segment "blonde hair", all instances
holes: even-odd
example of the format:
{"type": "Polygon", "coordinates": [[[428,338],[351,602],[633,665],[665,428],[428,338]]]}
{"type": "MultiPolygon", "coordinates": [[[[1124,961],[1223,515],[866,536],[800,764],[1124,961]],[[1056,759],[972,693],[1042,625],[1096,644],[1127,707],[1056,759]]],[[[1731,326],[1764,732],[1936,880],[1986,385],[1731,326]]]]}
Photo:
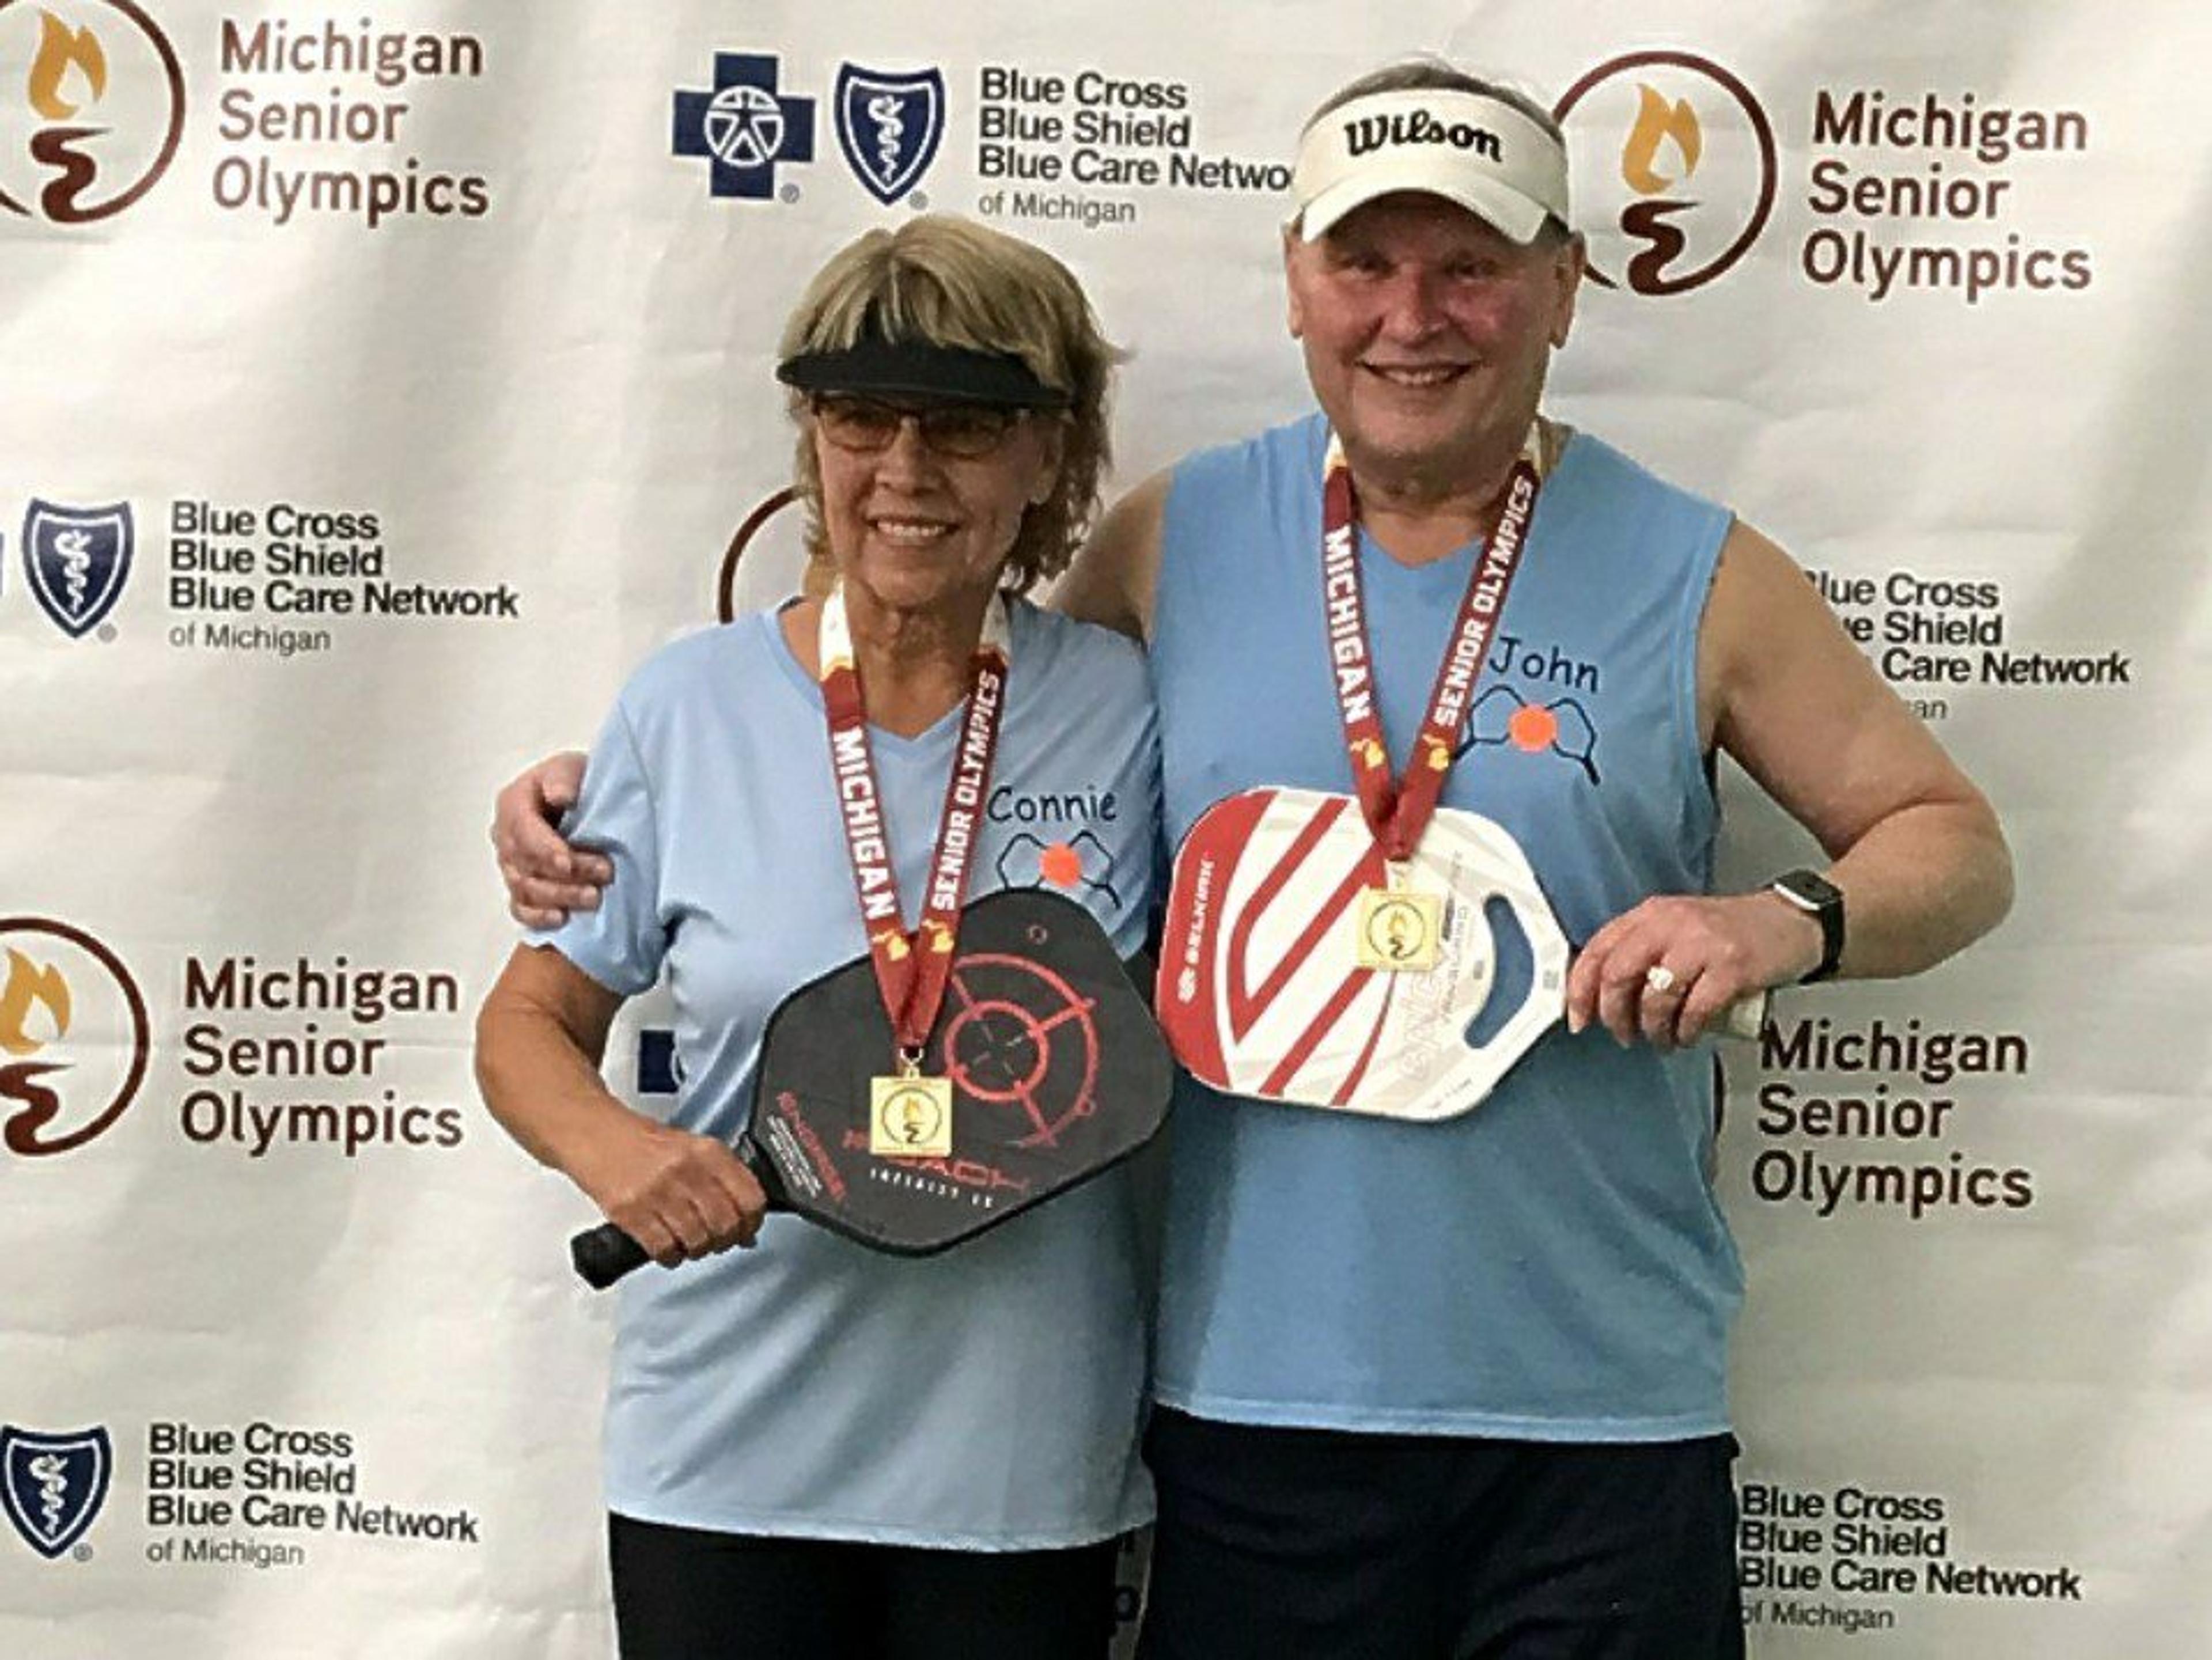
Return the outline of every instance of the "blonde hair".
{"type": "MultiPolygon", "coordinates": [[[[1107,404],[1112,370],[1123,356],[1105,339],[1079,283],[1059,260],[1034,245],[962,218],[924,214],[892,230],[872,229],[834,254],[811,280],[783,330],[779,358],[847,350],[866,337],[1010,355],[1069,400],[1064,411],[1032,417],[1063,423],[1063,452],[1052,494],[1027,510],[1006,560],[1005,586],[1019,593],[1065,569],[1096,515],[1102,474],[1110,462],[1107,404]]],[[[830,575],[818,467],[811,438],[802,423],[796,465],[796,487],[807,511],[808,590],[826,590],[830,575]]],[[[805,395],[793,392],[789,405],[795,420],[805,411],[805,395]]]]}

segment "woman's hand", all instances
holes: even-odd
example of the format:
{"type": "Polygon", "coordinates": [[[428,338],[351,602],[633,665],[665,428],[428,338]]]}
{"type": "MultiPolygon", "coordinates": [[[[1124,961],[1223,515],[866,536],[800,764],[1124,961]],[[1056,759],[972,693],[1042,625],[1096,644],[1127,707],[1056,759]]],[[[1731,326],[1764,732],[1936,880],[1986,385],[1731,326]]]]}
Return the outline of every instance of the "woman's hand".
{"type": "Polygon", "coordinates": [[[619,1226],[664,1266],[752,1242],[768,1205],[764,1190],[732,1150],[720,1141],[665,1125],[631,1109],[608,1091],[599,1071],[611,1025],[623,1000],[548,946],[517,946],[478,1014],[476,1058],[479,1085],[488,1106],[504,1128],[540,1162],[567,1175],[619,1226]]]}
{"type": "Polygon", "coordinates": [[[725,1143],[626,1112],[569,1158],[569,1175],[609,1219],[665,1268],[753,1243],[767,1208],[767,1197],[758,1180],[725,1143]]]}

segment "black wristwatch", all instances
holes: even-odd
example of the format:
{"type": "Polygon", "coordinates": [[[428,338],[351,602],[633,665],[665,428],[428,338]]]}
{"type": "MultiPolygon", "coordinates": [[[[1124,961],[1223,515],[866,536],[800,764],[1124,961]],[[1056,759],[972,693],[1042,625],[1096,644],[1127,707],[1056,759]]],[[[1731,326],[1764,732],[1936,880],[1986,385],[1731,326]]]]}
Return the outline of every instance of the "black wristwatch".
{"type": "Polygon", "coordinates": [[[1845,930],[1843,892],[1834,885],[1811,869],[1797,869],[1778,876],[1769,884],[1769,890],[1819,921],[1822,934],[1822,951],[1819,964],[1799,982],[1808,983],[1827,979],[1836,973],[1844,946],[1845,930]]]}

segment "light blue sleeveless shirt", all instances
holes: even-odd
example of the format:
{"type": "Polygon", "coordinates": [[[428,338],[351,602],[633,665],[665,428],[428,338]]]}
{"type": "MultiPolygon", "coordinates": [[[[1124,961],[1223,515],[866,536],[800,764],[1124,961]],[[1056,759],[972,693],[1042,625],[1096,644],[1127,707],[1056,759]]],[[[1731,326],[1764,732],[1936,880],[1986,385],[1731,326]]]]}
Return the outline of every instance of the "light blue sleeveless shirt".
{"type": "MultiPolygon", "coordinates": [[[[997,1550],[1059,1548],[1099,1540],[1148,1519],[1150,1489],[1133,1449],[1142,1408],[1146,1314],[1132,1178],[1126,1166],[944,1255],[915,1260],[876,1254],[793,1216],[770,1215],[757,1246],[623,1281],[605,1430],[605,1490],[611,1509],[643,1521],[717,1530],[997,1550]]],[[[611,855],[617,873],[601,908],[543,936],[595,981],[628,995],[670,976],[683,1086],[673,1122],[726,1140],[741,1128],[764,1022],[787,992],[866,951],[833,793],[821,696],[764,613],[663,648],[628,684],[591,757],[574,834],[611,855]]],[[[1058,877],[1127,955],[1141,946],[1157,841],[1157,739],[1145,662],[1127,640],[1016,604],[1008,697],[970,894],[1058,877]]],[[[959,730],[958,708],[917,739],[871,731],[908,927],[914,927],[959,730]]]]}
{"type": "MultiPolygon", "coordinates": [[[[1725,1427],[1724,1340],[1741,1293],[1741,1268],[1711,1185],[1714,1104],[1710,1055],[1620,1049],[1598,1029],[1572,1037],[1556,1027],[1473,1113],[1442,1123],[1400,1124],[1228,1097],[1178,1080],[1155,1395],[1192,1414],[1234,1422],[1570,1441],[1652,1441],[1715,1434],[1725,1427]]],[[[1571,943],[1650,894],[1708,890],[1717,815],[1696,726],[1696,634],[1729,515],[1658,481],[1601,442],[1575,436],[1546,485],[1444,800],[1503,824],[1527,852],[1571,943]]],[[[1318,416],[1182,463],[1166,505],[1152,661],[1161,706],[1165,823],[1172,845],[1210,804],[1244,788],[1273,785],[1348,792],[1351,778],[1327,655],[1319,554],[1324,424],[1318,416]]],[[[1399,565],[1362,537],[1361,557],[1381,709],[1395,766],[1403,767],[1472,566],[1473,548],[1419,569],[1399,565]]]]}

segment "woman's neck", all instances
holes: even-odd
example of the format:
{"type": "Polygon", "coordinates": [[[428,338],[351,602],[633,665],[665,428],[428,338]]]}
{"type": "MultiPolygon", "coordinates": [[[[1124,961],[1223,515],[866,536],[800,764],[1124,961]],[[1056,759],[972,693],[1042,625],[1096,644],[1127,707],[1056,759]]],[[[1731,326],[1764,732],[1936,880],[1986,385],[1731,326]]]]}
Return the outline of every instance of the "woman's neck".
{"type": "MultiPolygon", "coordinates": [[[[846,589],[847,621],[871,723],[901,736],[912,737],[927,730],[964,699],[969,689],[971,663],[992,592],[958,595],[947,604],[910,611],[882,605],[857,587],[846,589]]],[[[808,599],[787,609],[781,618],[787,642],[809,672],[819,678],[818,634],[823,601],[808,599]]]]}

